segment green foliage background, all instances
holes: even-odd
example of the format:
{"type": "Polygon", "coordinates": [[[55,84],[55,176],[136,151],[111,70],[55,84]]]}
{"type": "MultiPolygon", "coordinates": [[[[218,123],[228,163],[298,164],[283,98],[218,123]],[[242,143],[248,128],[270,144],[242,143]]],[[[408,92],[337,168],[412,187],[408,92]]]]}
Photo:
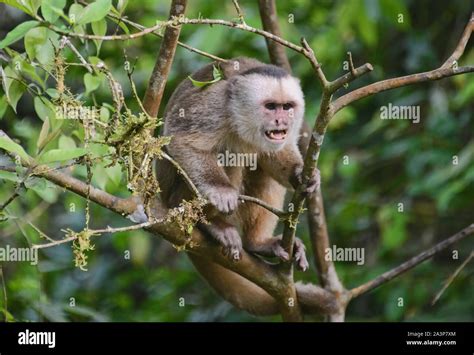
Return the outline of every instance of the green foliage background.
{"type": "MultiPolygon", "coordinates": [[[[355,287],[474,222],[474,79],[470,74],[386,92],[363,100],[339,112],[330,125],[321,155],[322,184],[331,239],[339,247],[365,247],[366,265],[337,262],[336,266],[345,286],[355,287]],[[420,105],[422,122],[380,120],[380,107],[390,102],[395,105],[420,105]],[[459,165],[452,165],[453,155],[459,156],[459,165]],[[404,214],[397,211],[399,202],[404,204],[404,214]],[[347,155],[350,165],[342,164],[347,155]]],[[[252,321],[259,320],[235,309],[215,295],[201,279],[185,256],[160,239],[140,231],[101,236],[95,239],[96,250],[91,253],[87,272],[74,268],[71,247],[67,245],[40,251],[40,264],[32,266],[27,263],[1,263],[8,303],[0,291],[0,308],[10,320],[59,321],[252,321]],[[184,307],[179,306],[181,297],[186,302],[184,307]],[[123,258],[128,250],[131,260],[123,258]]],[[[330,80],[342,74],[347,50],[352,52],[356,66],[368,62],[374,65],[374,72],[351,84],[348,90],[378,80],[432,69],[443,63],[454,47],[474,7],[471,1],[428,1],[368,0],[330,1],[292,0],[277,3],[284,38],[297,43],[302,35],[308,39],[330,80]],[[403,24],[397,21],[403,13],[403,24]]],[[[472,238],[455,245],[460,259],[452,260],[453,250],[444,252],[401,277],[353,302],[348,308],[348,321],[474,321],[474,267],[471,261],[433,307],[430,302],[447,278],[473,250],[472,238]],[[404,298],[404,307],[397,306],[399,296],[404,298]]],[[[22,222],[26,217],[50,237],[60,240],[64,235],[61,229],[83,230],[85,201],[44,181],[35,180],[8,209],[8,214],[18,218],[0,222],[0,245],[22,246],[43,241],[32,227],[22,222]]],[[[132,41],[83,44],[73,41],[85,57],[100,57],[124,87],[127,105],[138,112],[124,69],[124,49],[131,61],[136,61],[133,76],[139,92],[143,95],[161,41],[156,36],[146,36],[132,41]]],[[[181,41],[224,58],[245,55],[268,61],[264,38],[219,26],[187,26],[182,29],[181,41]]],[[[5,92],[0,89],[0,128],[16,139],[33,156],[48,107],[27,93],[19,100],[16,113],[7,105],[5,92]]],[[[87,104],[111,102],[105,78],[88,76],[82,67],[69,67],[65,83],[87,104]]],[[[295,75],[301,78],[306,98],[308,123],[314,122],[321,92],[308,62],[299,54],[288,52],[295,75]]],[[[167,18],[170,1],[129,1],[125,14],[132,20],[147,27],[167,18]]],[[[9,47],[21,53],[25,50],[44,66],[49,66],[52,57],[49,38],[58,39],[41,28],[9,47]]],[[[166,91],[165,102],[178,83],[209,60],[179,47],[166,91]]],[[[237,17],[231,1],[192,0],[186,16],[232,19],[237,17]]],[[[93,184],[123,197],[128,194],[120,168],[105,169],[103,163],[94,169],[93,184]]],[[[48,144],[47,149],[83,147],[81,131],[72,123],[61,130],[61,135],[48,144]]],[[[0,3],[0,39],[20,23],[32,19],[11,7],[0,3]]],[[[128,221],[92,204],[91,227],[124,226],[128,221]]],[[[240,1],[248,25],[260,27],[256,0],[240,1]]],[[[3,173],[0,182],[0,202],[5,201],[14,189],[14,183],[3,173]]],[[[24,55],[24,69],[32,80],[45,72],[28,66],[30,62],[24,55]]],[[[460,64],[474,63],[472,39],[460,64]]],[[[306,274],[297,273],[297,278],[315,282],[316,276],[313,268],[306,274]]],[[[309,245],[306,224],[300,223],[299,235],[309,245]]],[[[84,179],[86,169],[77,166],[73,172],[84,179]]],[[[116,26],[108,20],[108,33],[113,33],[116,26]]],[[[96,24],[94,31],[104,31],[103,24],[96,24]]],[[[22,89],[17,87],[11,94],[18,97],[22,89]]],[[[55,86],[50,80],[44,83],[46,88],[55,86]]],[[[70,52],[67,61],[78,61],[70,52]]],[[[91,24],[84,28],[92,34],[91,24]]]]}

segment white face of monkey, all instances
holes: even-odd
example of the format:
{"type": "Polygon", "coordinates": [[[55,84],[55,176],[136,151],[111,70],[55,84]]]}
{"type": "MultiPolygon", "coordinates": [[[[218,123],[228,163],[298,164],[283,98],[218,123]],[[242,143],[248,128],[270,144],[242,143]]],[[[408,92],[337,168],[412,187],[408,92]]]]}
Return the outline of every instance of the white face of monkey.
{"type": "Polygon", "coordinates": [[[233,126],[238,135],[245,141],[253,145],[262,151],[277,151],[290,142],[296,144],[304,113],[304,103],[303,94],[298,80],[288,75],[279,77],[264,75],[257,73],[252,73],[237,77],[231,87],[230,100],[231,117],[233,126]]]}

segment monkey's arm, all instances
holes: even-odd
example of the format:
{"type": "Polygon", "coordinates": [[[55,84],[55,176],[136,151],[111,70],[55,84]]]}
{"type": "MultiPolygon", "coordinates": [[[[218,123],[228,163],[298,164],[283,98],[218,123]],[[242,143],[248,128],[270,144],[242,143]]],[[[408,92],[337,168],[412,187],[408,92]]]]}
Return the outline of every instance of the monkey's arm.
{"type": "MultiPolygon", "coordinates": [[[[168,147],[169,152],[173,157],[187,173],[192,181],[205,198],[221,212],[228,213],[234,210],[238,204],[238,191],[231,183],[223,167],[218,165],[216,156],[212,151],[201,146],[196,145],[197,140],[191,135],[173,137],[168,147]]],[[[200,133],[201,136],[199,141],[206,141],[206,137],[202,137],[203,133],[200,133]]],[[[212,146],[212,138],[208,138],[209,146],[212,146]]]]}
{"type": "MultiPolygon", "coordinates": [[[[176,136],[167,148],[174,158],[187,173],[192,181],[205,198],[219,211],[226,214],[233,211],[238,206],[238,191],[232,184],[229,178],[222,167],[217,164],[217,157],[209,150],[197,145],[197,140],[189,135],[183,137],[176,136]]],[[[240,259],[242,247],[242,242],[237,230],[232,224],[228,223],[225,216],[212,209],[207,211],[207,217],[209,224],[200,224],[199,228],[207,233],[222,245],[222,250],[224,254],[235,260],[240,259]]],[[[201,140],[206,141],[205,134],[201,133],[201,140]]],[[[175,191],[178,195],[183,196],[182,191],[175,191]]],[[[209,136],[208,144],[213,142],[209,136]]],[[[213,145],[209,144],[208,148],[213,145]]]]}
{"type": "MultiPolygon", "coordinates": [[[[262,154],[258,159],[258,166],[278,182],[287,188],[293,189],[302,183],[303,160],[301,154],[296,146],[289,144],[278,152],[269,154],[262,154]]],[[[320,177],[319,170],[315,170],[306,185],[305,190],[306,193],[313,193],[320,184],[320,177]]]]}

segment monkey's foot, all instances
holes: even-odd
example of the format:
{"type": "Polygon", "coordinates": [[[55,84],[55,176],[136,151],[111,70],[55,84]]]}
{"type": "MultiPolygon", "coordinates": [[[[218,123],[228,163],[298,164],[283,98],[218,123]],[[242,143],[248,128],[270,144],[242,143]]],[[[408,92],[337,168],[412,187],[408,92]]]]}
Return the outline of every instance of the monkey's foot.
{"type": "Polygon", "coordinates": [[[297,184],[304,184],[304,185],[303,188],[303,193],[307,194],[311,194],[319,188],[321,180],[320,176],[320,172],[319,169],[315,169],[312,171],[312,175],[310,176],[308,181],[305,184],[303,182],[303,166],[297,166],[295,169],[295,176],[297,184]]]}
{"type": "Polygon", "coordinates": [[[238,205],[238,197],[239,195],[237,190],[232,187],[215,187],[207,193],[207,197],[210,203],[218,209],[221,212],[226,214],[230,213],[236,209],[238,205]]]}
{"type": "Polygon", "coordinates": [[[201,225],[201,228],[205,229],[212,238],[222,245],[222,251],[225,256],[229,257],[232,261],[237,261],[241,259],[242,249],[242,242],[239,234],[236,228],[229,224],[225,223],[221,223],[218,225],[213,223],[209,224],[201,225]]]}
{"type": "MultiPolygon", "coordinates": [[[[263,256],[272,257],[277,257],[284,261],[289,261],[290,259],[288,252],[281,246],[282,235],[277,236],[272,238],[267,242],[245,248],[249,251],[263,256]]],[[[293,250],[294,257],[294,261],[299,270],[306,271],[309,266],[306,256],[304,243],[299,238],[295,238],[293,250]]]]}

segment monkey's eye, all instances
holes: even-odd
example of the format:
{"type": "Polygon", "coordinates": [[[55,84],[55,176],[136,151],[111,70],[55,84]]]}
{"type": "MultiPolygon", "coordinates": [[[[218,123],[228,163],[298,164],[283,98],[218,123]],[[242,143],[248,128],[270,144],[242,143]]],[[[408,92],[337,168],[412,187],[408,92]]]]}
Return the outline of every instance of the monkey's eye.
{"type": "Polygon", "coordinates": [[[293,108],[293,104],[291,103],[287,103],[283,104],[283,109],[285,110],[289,110],[293,108]]]}
{"type": "Polygon", "coordinates": [[[271,110],[276,110],[277,106],[277,104],[273,102],[269,102],[271,103],[266,103],[265,106],[266,109],[271,110]]]}

